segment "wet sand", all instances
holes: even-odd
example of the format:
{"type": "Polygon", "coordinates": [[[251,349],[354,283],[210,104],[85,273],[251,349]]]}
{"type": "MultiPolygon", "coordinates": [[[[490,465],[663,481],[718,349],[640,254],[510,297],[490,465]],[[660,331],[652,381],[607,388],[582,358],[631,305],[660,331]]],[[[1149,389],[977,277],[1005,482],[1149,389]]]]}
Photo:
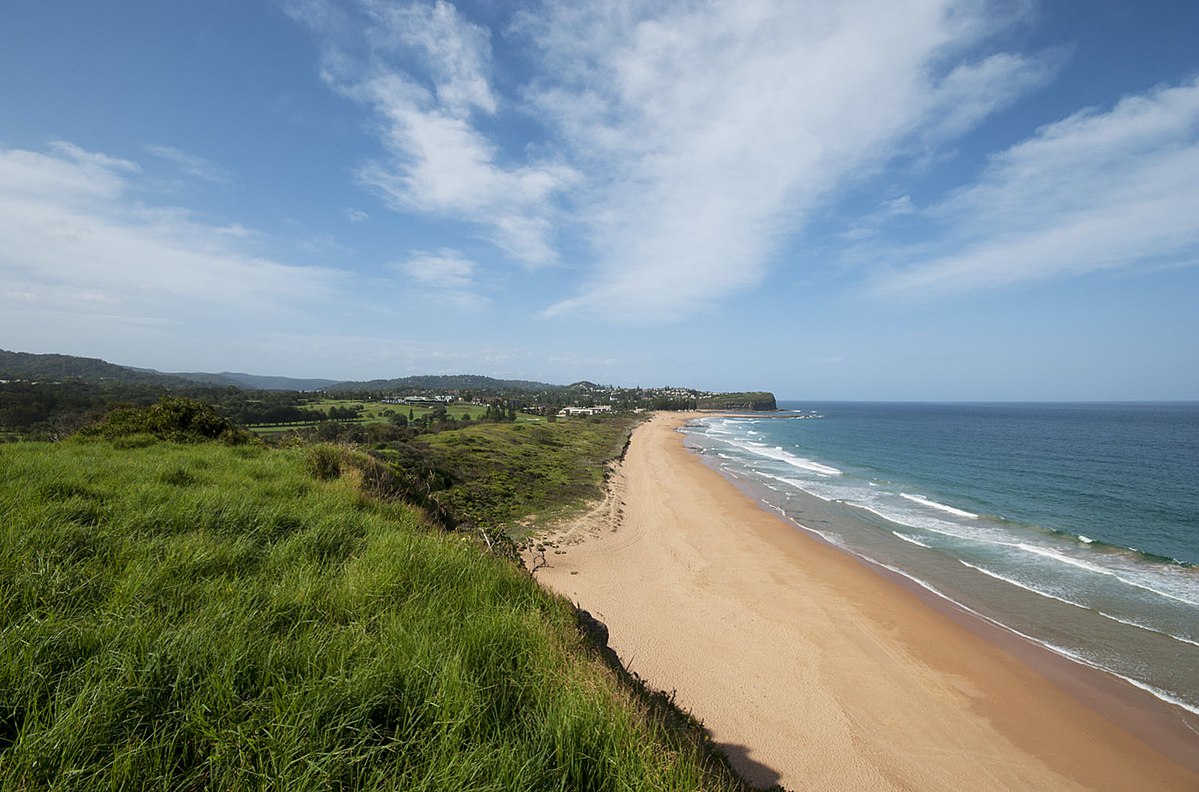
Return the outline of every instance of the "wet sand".
{"type": "Polygon", "coordinates": [[[958,614],[950,613],[764,509],[685,448],[677,428],[688,416],[660,413],[636,430],[624,461],[613,474],[608,500],[560,533],[535,574],[544,585],[570,598],[608,625],[611,646],[628,668],[659,689],[676,692],[678,702],[701,720],[744,776],[756,784],[823,790],[1109,789],[1116,790],[1199,790],[1199,772],[1167,757],[1189,751],[1188,737],[1166,728],[1138,705],[1139,693],[1114,698],[1138,727],[1136,736],[1087,698],[1096,689],[1064,665],[1030,663],[1030,648],[996,640],[958,614]],[[1170,750],[1151,745],[1155,734],[1170,750]]]}

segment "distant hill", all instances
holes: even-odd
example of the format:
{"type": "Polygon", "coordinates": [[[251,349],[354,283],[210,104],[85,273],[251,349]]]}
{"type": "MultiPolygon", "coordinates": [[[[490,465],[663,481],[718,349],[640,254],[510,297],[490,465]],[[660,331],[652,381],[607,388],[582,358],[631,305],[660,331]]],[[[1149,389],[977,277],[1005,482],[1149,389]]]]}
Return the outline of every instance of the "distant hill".
{"type": "Polygon", "coordinates": [[[776,407],[773,393],[759,392],[714,394],[686,388],[626,388],[601,385],[584,380],[565,386],[535,381],[499,379],[480,375],[422,375],[364,381],[338,381],[330,379],[257,375],[237,372],[186,372],[166,373],[155,370],[117,365],[99,359],[57,354],[35,354],[0,350],[0,380],[25,380],[37,382],[80,382],[95,385],[125,385],[187,390],[200,386],[267,391],[322,391],[332,393],[364,392],[403,395],[456,393],[477,398],[499,398],[525,404],[539,405],[544,409],[569,405],[607,404],[619,408],[739,410],[772,410],[776,407]]]}
{"type": "Polygon", "coordinates": [[[42,381],[46,382],[79,381],[95,384],[117,383],[131,385],[148,385],[169,388],[187,388],[198,384],[221,387],[231,386],[248,390],[309,391],[322,390],[339,382],[331,379],[303,379],[275,376],[266,376],[232,372],[212,373],[189,372],[165,373],[152,369],[123,366],[98,359],[59,354],[35,354],[0,350],[0,379],[42,381]]]}
{"type": "Polygon", "coordinates": [[[328,388],[331,391],[361,390],[382,391],[469,390],[479,392],[521,391],[555,391],[562,390],[563,386],[531,381],[517,380],[504,380],[478,375],[422,375],[390,379],[379,379],[368,381],[339,383],[328,388]]]}
{"type": "Polygon", "coordinates": [[[234,386],[242,389],[257,390],[301,391],[321,391],[340,384],[338,380],[326,379],[309,379],[247,374],[235,372],[209,373],[180,373],[171,373],[171,376],[202,384],[221,386],[234,386]]]}
{"type": "Polygon", "coordinates": [[[111,383],[180,387],[190,384],[184,379],[154,371],[137,369],[113,364],[99,359],[57,354],[37,354],[0,350],[0,379],[54,382],[76,380],[100,384],[111,383]]]}
{"type": "Polygon", "coordinates": [[[563,386],[524,380],[504,380],[478,375],[427,375],[365,381],[341,381],[330,379],[258,375],[236,372],[162,372],[152,369],[122,366],[99,359],[57,354],[35,354],[0,350],[0,379],[51,381],[76,380],[94,383],[113,383],[155,385],[165,387],[188,387],[196,384],[254,390],[299,391],[429,391],[470,390],[478,392],[512,392],[563,391],[563,386]]]}

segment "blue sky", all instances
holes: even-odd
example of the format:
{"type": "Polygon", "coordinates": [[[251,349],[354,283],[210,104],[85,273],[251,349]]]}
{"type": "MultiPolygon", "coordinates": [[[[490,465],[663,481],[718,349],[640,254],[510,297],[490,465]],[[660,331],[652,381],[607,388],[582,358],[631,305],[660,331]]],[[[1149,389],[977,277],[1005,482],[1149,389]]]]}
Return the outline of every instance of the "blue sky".
{"type": "Polygon", "coordinates": [[[782,398],[936,400],[1199,399],[1199,4],[1192,2],[913,0],[562,3],[209,0],[197,3],[8,0],[0,19],[0,349],[82,355],[163,370],[221,370],[342,379],[462,372],[550,381],[772,390],[782,398]]]}

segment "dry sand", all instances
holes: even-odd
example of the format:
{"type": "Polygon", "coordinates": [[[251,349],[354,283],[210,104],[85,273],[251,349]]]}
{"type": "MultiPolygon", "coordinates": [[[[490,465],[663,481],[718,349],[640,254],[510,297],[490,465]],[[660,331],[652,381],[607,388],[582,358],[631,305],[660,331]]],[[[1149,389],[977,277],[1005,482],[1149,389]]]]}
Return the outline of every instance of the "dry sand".
{"type": "Polygon", "coordinates": [[[778,783],[792,790],[1199,789],[1199,774],[1169,759],[995,644],[899,585],[763,509],[684,447],[678,428],[686,416],[659,414],[636,430],[626,458],[612,478],[608,501],[557,537],[536,577],[608,624],[611,645],[628,668],[658,689],[677,692],[677,701],[701,719],[744,777],[763,786],[778,783]]]}

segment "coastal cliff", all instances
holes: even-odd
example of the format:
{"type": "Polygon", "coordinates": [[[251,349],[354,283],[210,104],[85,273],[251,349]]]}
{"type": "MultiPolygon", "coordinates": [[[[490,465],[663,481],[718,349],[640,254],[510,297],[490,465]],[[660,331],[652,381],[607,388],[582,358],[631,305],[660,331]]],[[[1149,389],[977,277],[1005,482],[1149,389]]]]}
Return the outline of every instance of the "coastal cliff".
{"type": "Polygon", "coordinates": [[[776,399],[773,393],[767,392],[741,392],[719,394],[699,399],[695,408],[701,410],[742,411],[772,411],[777,409],[776,399]]]}

